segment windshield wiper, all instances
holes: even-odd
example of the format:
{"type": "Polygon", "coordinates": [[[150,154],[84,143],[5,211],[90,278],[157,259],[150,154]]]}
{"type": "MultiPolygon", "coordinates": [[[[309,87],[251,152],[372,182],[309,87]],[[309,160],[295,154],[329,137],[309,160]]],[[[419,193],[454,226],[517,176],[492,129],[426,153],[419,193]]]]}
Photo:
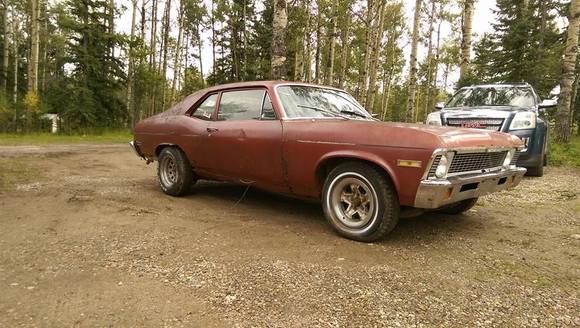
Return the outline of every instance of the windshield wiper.
{"type": "Polygon", "coordinates": [[[347,110],[341,110],[340,113],[352,115],[359,117],[360,117],[364,118],[369,119],[369,117],[361,113],[355,111],[347,110]]]}
{"type": "Polygon", "coordinates": [[[343,115],[341,115],[338,113],[328,110],[316,107],[309,106],[303,105],[297,104],[299,105],[295,105],[298,107],[310,109],[320,112],[328,114],[334,117],[338,117],[349,120],[349,118],[343,115]]]}

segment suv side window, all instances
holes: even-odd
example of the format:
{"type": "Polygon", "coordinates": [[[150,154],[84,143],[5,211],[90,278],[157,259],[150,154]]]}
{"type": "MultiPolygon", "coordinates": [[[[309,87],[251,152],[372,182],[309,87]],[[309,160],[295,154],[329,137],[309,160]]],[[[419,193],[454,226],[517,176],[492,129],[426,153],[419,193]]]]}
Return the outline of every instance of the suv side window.
{"type": "Polygon", "coordinates": [[[228,121],[243,120],[260,119],[261,116],[263,99],[266,92],[265,90],[241,90],[239,91],[229,91],[222,93],[219,107],[218,116],[218,121],[228,121]]]}
{"type": "Polygon", "coordinates": [[[212,94],[214,95],[211,95],[202,102],[194,112],[192,115],[193,117],[204,120],[211,120],[214,111],[218,96],[217,94],[212,94]]]}

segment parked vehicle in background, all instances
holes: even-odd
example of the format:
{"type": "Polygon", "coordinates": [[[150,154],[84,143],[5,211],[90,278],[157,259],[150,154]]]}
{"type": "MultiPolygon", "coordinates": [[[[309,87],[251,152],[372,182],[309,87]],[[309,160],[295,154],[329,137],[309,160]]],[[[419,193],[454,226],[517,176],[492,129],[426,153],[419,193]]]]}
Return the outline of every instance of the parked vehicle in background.
{"type": "Polygon", "coordinates": [[[533,176],[542,176],[544,172],[544,167],[547,163],[548,149],[548,125],[543,118],[543,114],[546,107],[550,107],[556,105],[548,101],[541,102],[532,86],[526,83],[517,83],[513,84],[501,84],[479,85],[460,88],[446,104],[440,103],[436,107],[439,111],[431,113],[427,116],[426,125],[442,125],[456,127],[483,129],[509,133],[518,137],[523,140],[525,147],[518,155],[517,165],[528,168],[527,174],[533,176]]]}
{"type": "Polygon", "coordinates": [[[514,154],[524,146],[521,140],[507,134],[469,129],[453,129],[412,124],[378,122],[348,93],[334,88],[297,83],[267,81],[238,83],[212,87],[196,92],[165,112],[139,122],[134,129],[134,140],[131,144],[136,153],[148,162],[158,160],[158,183],[165,194],[183,196],[198,179],[227,181],[300,197],[320,199],[326,219],[341,236],[369,243],[388,234],[397,224],[401,211],[414,208],[435,210],[458,215],[474,206],[478,197],[517,186],[526,170],[515,166],[514,154]]]}

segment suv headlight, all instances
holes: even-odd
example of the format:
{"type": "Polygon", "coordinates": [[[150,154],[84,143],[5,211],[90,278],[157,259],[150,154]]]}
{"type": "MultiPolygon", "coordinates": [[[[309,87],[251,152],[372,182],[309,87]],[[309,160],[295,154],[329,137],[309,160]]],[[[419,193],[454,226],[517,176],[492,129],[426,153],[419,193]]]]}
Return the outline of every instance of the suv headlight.
{"type": "Polygon", "coordinates": [[[536,123],[537,117],[535,112],[527,111],[525,112],[518,112],[514,117],[510,125],[509,130],[511,130],[532,129],[536,127],[536,123]]]}
{"type": "Polygon", "coordinates": [[[441,126],[442,125],[440,112],[434,112],[427,115],[426,124],[429,125],[437,125],[441,126]]]}

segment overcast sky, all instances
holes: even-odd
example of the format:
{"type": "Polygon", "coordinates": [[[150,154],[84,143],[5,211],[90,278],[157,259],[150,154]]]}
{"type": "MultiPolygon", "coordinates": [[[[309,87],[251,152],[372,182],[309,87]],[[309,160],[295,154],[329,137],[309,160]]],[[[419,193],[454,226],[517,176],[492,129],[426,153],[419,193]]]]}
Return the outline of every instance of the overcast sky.
{"type": "MultiPolygon", "coordinates": [[[[492,10],[495,6],[496,0],[478,0],[475,5],[474,30],[476,39],[484,33],[492,31],[491,23],[495,20],[492,10]]],[[[129,34],[131,21],[131,0],[115,0],[118,6],[122,5],[128,9],[123,12],[121,18],[117,22],[116,28],[120,31],[129,34]]],[[[204,75],[207,75],[211,68],[212,59],[210,33],[206,32],[203,38],[202,58],[204,69],[204,75]]],[[[413,26],[412,22],[415,2],[414,0],[404,0],[406,8],[408,26],[413,26]]],[[[442,39],[449,34],[451,28],[448,23],[442,26],[442,39]]],[[[450,75],[450,88],[458,78],[458,72],[450,75]]],[[[421,48],[419,50],[419,61],[424,57],[426,50],[421,48]]],[[[178,9],[173,6],[173,12],[172,17],[176,17],[178,9]]],[[[407,55],[411,52],[408,45],[404,48],[407,55]]],[[[173,33],[177,35],[177,27],[173,27],[173,33]]],[[[207,2],[209,8],[209,0],[204,0],[207,2]]],[[[454,10],[460,11],[458,7],[454,10]]]]}

